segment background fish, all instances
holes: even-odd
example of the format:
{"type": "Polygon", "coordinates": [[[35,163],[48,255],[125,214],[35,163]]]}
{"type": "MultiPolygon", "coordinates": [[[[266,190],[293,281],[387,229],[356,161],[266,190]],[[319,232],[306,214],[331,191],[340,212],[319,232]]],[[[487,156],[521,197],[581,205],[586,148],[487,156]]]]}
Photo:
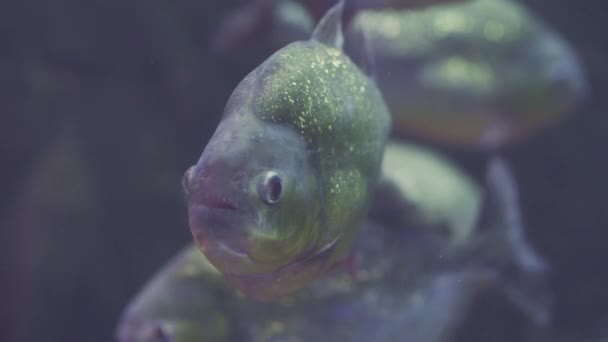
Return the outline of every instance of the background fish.
{"type": "Polygon", "coordinates": [[[427,227],[444,235],[444,238],[456,244],[468,239],[472,235],[481,211],[482,191],[476,181],[469,176],[450,160],[429,148],[418,145],[392,141],[387,144],[383,158],[381,179],[376,189],[370,212],[372,218],[386,225],[401,225],[427,227]]]}
{"type": "MultiPolygon", "coordinates": [[[[523,7],[512,1],[504,0],[474,0],[430,7],[420,11],[386,9],[362,11],[354,17],[346,37],[367,36],[370,51],[375,55],[378,83],[393,116],[393,130],[399,134],[409,134],[437,142],[484,148],[494,148],[528,136],[542,127],[559,120],[573,109],[587,94],[587,82],[578,58],[568,43],[557,33],[523,7]]],[[[361,48],[361,44],[349,48],[352,54],[361,48]]]]}
{"type": "Polygon", "coordinates": [[[292,43],[274,54],[241,82],[228,101],[222,121],[196,165],[189,169],[184,178],[184,187],[187,193],[190,227],[196,242],[212,264],[225,274],[231,283],[248,295],[260,299],[273,299],[294,291],[327,272],[347,256],[361,220],[364,216],[379,174],[382,155],[389,128],[390,116],[375,84],[355,66],[341,50],[343,40],[341,26],[342,4],[333,8],[320,23],[309,41],[292,43]]]}
{"type": "Polygon", "coordinates": [[[211,265],[194,244],[190,244],[176,255],[157,273],[131,302],[124,312],[116,332],[117,342],[183,342],[233,340],[237,337],[232,319],[224,309],[224,300],[236,294],[227,284],[220,273],[211,265]]]}
{"type": "MultiPolygon", "coordinates": [[[[371,341],[420,341],[433,342],[462,341],[461,328],[469,319],[473,308],[492,309],[499,298],[504,297],[536,334],[546,328],[549,302],[539,295],[546,273],[543,263],[520,237],[522,226],[512,217],[518,215],[510,181],[502,164],[495,162],[491,168],[488,187],[487,207],[490,220],[486,220],[482,229],[457,246],[438,239],[433,231],[420,226],[380,225],[368,219],[355,246],[359,261],[357,280],[342,270],[328,275],[293,295],[272,303],[261,303],[240,295],[227,284],[194,245],[189,246],[156,275],[128,307],[118,330],[119,342],[178,341],[182,342],[199,341],[203,335],[218,341],[236,340],[259,341],[371,341]],[[527,300],[525,306],[517,301],[522,295],[527,300]],[[159,340],[148,336],[162,336],[167,339],[159,340]],[[539,296],[531,301],[529,295],[539,296]]],[[[495,341],[504,341],[495,336],[495,341]]]]}

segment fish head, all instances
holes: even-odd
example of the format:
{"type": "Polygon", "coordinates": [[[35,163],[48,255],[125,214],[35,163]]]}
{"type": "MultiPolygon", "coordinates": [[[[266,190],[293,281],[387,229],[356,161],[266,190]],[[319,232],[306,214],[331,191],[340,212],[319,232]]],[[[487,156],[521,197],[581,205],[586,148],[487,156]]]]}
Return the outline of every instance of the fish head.
{"type": "Polygon", "coordinates": [[[273,271],[287,264],[306,252],[315,241],[314,219],[318,216],[318,185],[305,142],[294,130],[257,119],[246,106],[233,112],[229,108],[224,119],[205,149],[198,162],[186,172],[183,183],[188,200],[189,224],[196,242],[212,264],[227,275],[253,274],[273,271]]]}

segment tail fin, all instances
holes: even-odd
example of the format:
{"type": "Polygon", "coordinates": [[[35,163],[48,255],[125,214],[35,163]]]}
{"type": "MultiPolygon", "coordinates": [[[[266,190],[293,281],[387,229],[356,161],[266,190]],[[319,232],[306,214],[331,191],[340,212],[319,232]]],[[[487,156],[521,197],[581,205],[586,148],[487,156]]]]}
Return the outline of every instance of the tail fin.
{"type": "Polygon", "coordinates": [[[485,241],[482,248],[494,263],[497,268],[499,280],[506,296],[533,324],[537,328],[547,329],[551,322],[551,310],[552,302],[548,287],[547,281],[549,270],[548,266],[536,252],[526,239],[519,206],[516,184],[507,164],[501,158],[495,157],[489,163],[486,178],[486,195],[483,212],[479,224],[485,241]]]}

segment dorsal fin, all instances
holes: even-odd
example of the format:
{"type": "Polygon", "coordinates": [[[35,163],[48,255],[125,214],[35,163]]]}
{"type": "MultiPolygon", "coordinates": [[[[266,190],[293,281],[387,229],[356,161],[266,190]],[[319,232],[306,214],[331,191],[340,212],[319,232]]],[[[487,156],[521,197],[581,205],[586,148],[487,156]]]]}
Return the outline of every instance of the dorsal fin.
{"type": "Polygon", "coordinates": [[[342,51],[344,40],[342,29],[342,19],[344,8],[344,0],[340,0],[339,3],[330,8],[317,25],[312,35],[311,39],[336,48],[342,51]]]}

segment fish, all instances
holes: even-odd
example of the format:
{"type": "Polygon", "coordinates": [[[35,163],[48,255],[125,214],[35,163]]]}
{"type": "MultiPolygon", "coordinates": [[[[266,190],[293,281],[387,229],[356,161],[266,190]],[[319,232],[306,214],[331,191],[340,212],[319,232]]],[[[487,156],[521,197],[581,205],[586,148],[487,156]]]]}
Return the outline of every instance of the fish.
{"type": "Polygon", "coordinates": [[[121,342],[179,342],[224,341],[235,340],[238,336],[234,335],[234,323],[224,309],[225,299],[234,296],[234,291],[227,286],[221,273],[210,264],[194,243],[190,243],[169,260],[132,299],[124,310],[116,330],[116,341],[121,342]]]}
{"type": "MultiPolygon", "coordinates": [[[[495,150],[523,140],[571,115],[585,99],[589,91],[588,81],[581,61],[571,44],[541,19],[516,2],[507,0],[471,0],[432,6],[419,10],[395,9],[364,10],[357,13],[345,33],[348,41],[356,41],[353,37],[366,35],[369,49],[374,56],[377,82],[393,116],[393,133],[402,138],[414,137],[431,143],[483,150],[495,150]]],[[[348,53],[355,56],[363,49],[362,44],[351,44],[345,48],[348,53]]]]}
{"type": "Polygon", "coordinates": [[[473,233],[482,208],[482,190],[478,182],[458,167],[455,163],[431,148],[419,144],[409,143],[394,139],[388,142],[384,152],[381,177],[376,187],[369,215],[372,219],[385,225],[400,225],[425,227],[438,233],[451,243],[457,244],[467,240],[473,233]]]}
{"type": "Polygon", "coordinates": [[[344,39],[341,26],[343,1],[329,10],[316,27],[310,40],[291,43],[275,53],[243,79],[229,98],[220,124],[195,165],[188,169],[182,181],[186,195],[190,229],[198,246],[208,259],[232,284],[246,295],[259,300],[274,300],[302,288],[347,259],[362,219],[366,214],[380,171],[382,157],[390,126],[390,115],[374,80],[357,67],[342,51],[344,39]]]}
{"type": "Polygon", "coordinates": [[[393,341],[397,340],[410,341],[445,342],[458,341],[473,308],[491,304],[487,299],[506,297],[509,304],[530,326],[539,331],[546,329],[550,321],[550,302],[545,293],[547,267],[525,238],[512,177],[504,161],[494,159],[488,168],[483,210],[479,215],[485,217],[467,239],[457,244],[437,242],[430,227],[404,226],[403,222],[381,223],[369,217],[365,220],[355,245],[359,260],[357,280],[342,268],[328,274],[309,286],[277,301],[261,302],[243,295],[229,285],[193,242],[189,245],[155,275],[126,309],[117,330],[118,342],[191,342],[204,340],[225,341],[239,340],[256,341],[393,341]]]}

